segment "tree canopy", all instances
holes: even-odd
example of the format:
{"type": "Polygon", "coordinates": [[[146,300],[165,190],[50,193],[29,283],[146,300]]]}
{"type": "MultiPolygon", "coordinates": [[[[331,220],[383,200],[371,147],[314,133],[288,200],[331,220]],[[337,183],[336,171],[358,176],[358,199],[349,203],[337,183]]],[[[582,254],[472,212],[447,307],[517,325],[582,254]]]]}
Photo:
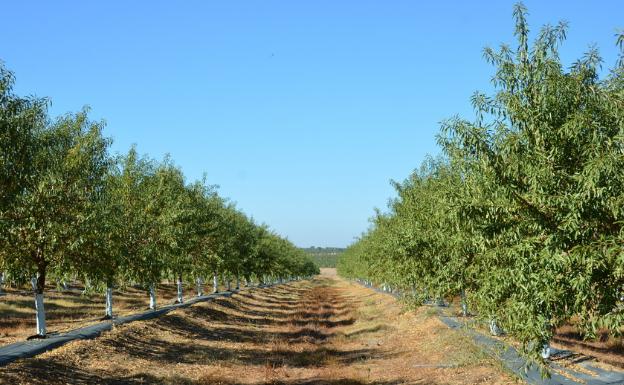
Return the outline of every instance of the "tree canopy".
{"type": "MultiPolygon", "coordinates": [[[[618,334],[624,321],[622,294],[624,286],[624,188],[624,105],[623,60],[619,60],[606,76],[600,77],[602,61],[595,47],[567,68],[560,61],[558,50],[566,35],[566,23],[543,27],[530,45],[526,9],[520,4],[514,8],[516,47],[502,46],[497,50],[486,48],[483,57],[496,68],[492,80],[495,90],[492,95],[477,92],[470,98],[476,114],[474,121],[454,117],[443,122],[438,140],[444,152],[440,159],[429,160],[405,182],[395,184],[398,196],[390,205],[388,213],[378,213],[370,230],[342,256],[339,265],[340,274],[398,286],[430,296],[452,296],[467,292],[471,309],[484,319],[494,319],[507,331],[524,343],[525,352],[536,355],[551,338],[555,328],[572,320],[587,337],[594,337],[599,328],[618,334]]],[[[624,39],[620,36],[617,42],[621,50],[624,39]]]]}

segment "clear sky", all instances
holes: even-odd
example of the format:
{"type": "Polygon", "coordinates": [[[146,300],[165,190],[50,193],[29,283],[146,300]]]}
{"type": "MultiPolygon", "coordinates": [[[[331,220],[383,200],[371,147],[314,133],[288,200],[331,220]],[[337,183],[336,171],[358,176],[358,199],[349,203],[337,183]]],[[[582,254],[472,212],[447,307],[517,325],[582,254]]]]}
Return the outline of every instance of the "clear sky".
{"type": "MultiPolygon", "coordinates": [[[[437,153],[434,137],[442,120],[457,113],[470,118],[469,96],[476,90],[488,90],[492,70],[482,59],[482,47],[512,41],[513,22],[511,16],[513,1],[367,1],[363,0],[265,1],[22,1],[5,1],[1,9],[0,59],[17,75],[16,93],[51,97],[53,115],[78,110],[89,104],[92,118],[107,121],[106,134],[114,139],[113,152],[126,152],[134,142],[140,152],[158,158],[169,152],[191,181],[206,172],[210,183],[219,184],[221,194],[234,200],[242,210],[302,246],[346,246],[366,228],[374,207],[384,208],[393,193],[389,179],[402,180],[430,153],[437,153]]],[[[568,63],[582,54],[592,42],[600,46],[607,68],[616,61],[615,30],[624,27],[624,1],[613,1],[525,1],[533,32],[544,24],[566,19],[571,26],[561,57],[568,63]]]]}

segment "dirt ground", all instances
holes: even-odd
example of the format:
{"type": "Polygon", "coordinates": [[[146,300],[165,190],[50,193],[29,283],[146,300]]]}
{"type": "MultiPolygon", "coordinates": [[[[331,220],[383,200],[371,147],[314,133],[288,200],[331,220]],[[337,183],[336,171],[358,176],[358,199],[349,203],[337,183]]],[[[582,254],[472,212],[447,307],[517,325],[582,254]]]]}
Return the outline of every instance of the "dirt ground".
{"type": "Polygon", "coordinates": [[[310,281],[302,281],[267,289],[256,289],[171,312],[157,319],[120,326],[94,340],[74,342],[32,359],[22,360],[0,368],[0,384],[284,384],[328,384],[332,385],[395,384],[513,384],[518,383],[496,363],[484,355],[463,335],[447,328],[426,308],[406,313],[393,298],[353,284],[336,277],[331,271],[323,271],[322,275],[310,281]]]}

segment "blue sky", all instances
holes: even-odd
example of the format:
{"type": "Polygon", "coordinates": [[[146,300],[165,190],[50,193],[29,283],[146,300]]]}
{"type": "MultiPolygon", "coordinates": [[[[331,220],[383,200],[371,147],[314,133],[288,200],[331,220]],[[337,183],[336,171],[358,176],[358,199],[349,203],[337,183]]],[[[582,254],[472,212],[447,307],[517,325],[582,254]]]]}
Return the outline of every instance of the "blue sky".
{"type": "MultiPolygon", "coordinates": [[[[114,139],[113,152],[125,152],[135,142],[139,151],[157,159],[169,152],[191,181],[206,172],[210,183],[219,184],[221,194],[234,200],[242,210],[302,246],[346,246],[366,228],[374,207],[383,208],[393,194],[389,179],[403,180],[429,153],[436,154],[435,136],[441,120],[457,113],[470,118],[469,96],[476,90],[488,90],[492,69],[482,59],[482,47],[512,41],[512,1],[469,2],[459,1],[186,1],[182,2],[162,1],[22,1],[3,3],[0,58],[17,76],[16,93],[50,97],[53,115],[77,110],[89,104],[92,118],[107,121],[106,134],[114,139]]],[[[571,27],[561,55],[567,64],[580,55],[594,42],[602,50],[606,68],[616,61],[615,29],[624,27],[624,3],[620,1],[526,1],[533,32],[544,24],[566,19],[571,27]]]]}

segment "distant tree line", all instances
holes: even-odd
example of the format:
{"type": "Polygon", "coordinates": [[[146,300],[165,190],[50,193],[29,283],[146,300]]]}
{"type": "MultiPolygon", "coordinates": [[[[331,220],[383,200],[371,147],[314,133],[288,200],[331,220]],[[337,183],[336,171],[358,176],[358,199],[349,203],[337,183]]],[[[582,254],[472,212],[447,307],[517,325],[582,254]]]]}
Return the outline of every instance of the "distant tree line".
{"type": "Polygon", "coordinates": [[[335,268],[339,259],[341,254],[344,252],[345,248],[327,247],[315,247],[314,246],[307,248],[301,249],[306,252],[313,262],[320,268],[335,268]]]}

